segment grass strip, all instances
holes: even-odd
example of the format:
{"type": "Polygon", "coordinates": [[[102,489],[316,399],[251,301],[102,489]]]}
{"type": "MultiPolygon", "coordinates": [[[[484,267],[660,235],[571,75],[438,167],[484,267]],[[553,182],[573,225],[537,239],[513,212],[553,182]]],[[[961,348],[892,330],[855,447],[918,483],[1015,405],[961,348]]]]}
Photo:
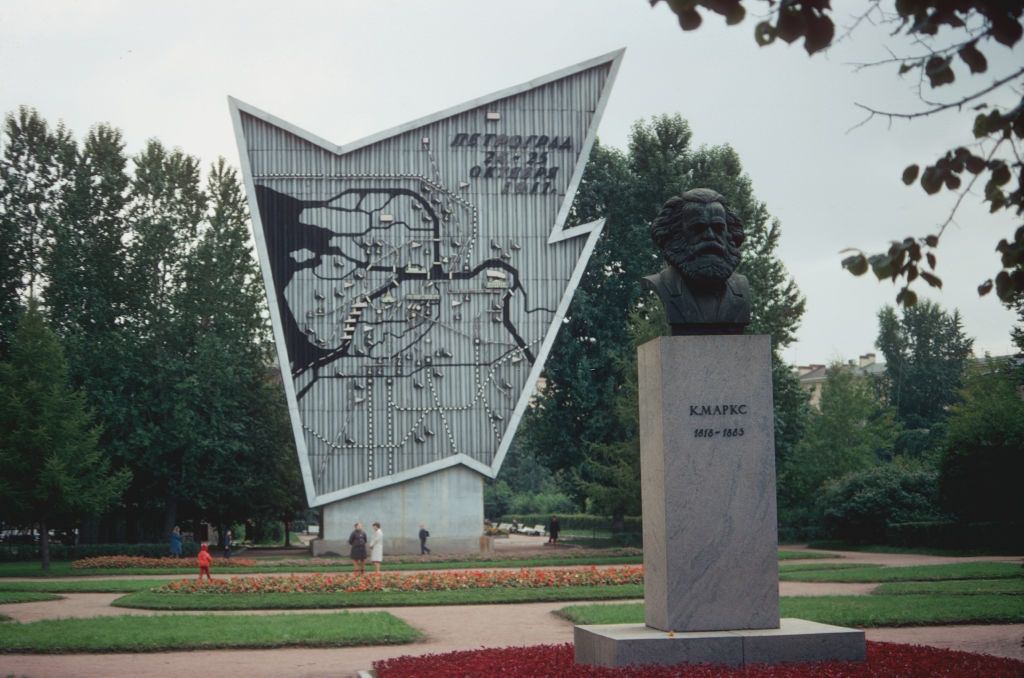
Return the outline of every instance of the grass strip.
{"type": "Polygon", "coordinates": [[[826,564],[816,563],[780,563],[779,568],[780,573],[787,572],[822,571],[853,569],[871,567],[876,567],[870,564],[860,563],[830,563],[826,564]]]}
{"type": "Polygon", "coordinates": [[[160,610],[220,610],[297,609],[446,605],[461,605],[642,598],[644,589],[639,583],[626,585],[535,588],[502,588],[431,591],[374,591],[347,593],[278,593],[256,594],[183,594],[143,591],[126,595],[112,602],[113,606],[160,610]]]}
{"type": "Polygon", "coordinates": [[[929,594],[956,595],[980,595],[991,594],[1014,595],[1024,595],[1024,578],[1011,578],[1009,579],[983,580],[954,580],[927,582],[901,582],[885,583],[878,586],[872,593],[876,595],[916,595],[929,594]]]}
{"type": "Polygon", "coordinates": [[[1019,578],[1024,576],[1024,570],[1018,563],[1002,562],[970,562],[962,563],[898,567],[874,566],[858,568],[846,568],[825,570],[787,571],[780,571],[780,581],[864,582],[930,581],[945,580],[988,579],[1019,578]]]}
{"type": "Polygon", "coordinates": [[[50,620],[21,624],[0,624],[0,651],[10,653],[127,652],[146,652],[224,648],[267,648],[293,646],[322,647],[398,644],[413,642],[421,637],[421,633],[401,620],[385,612],[341,612],[336,614],[226,615],[189,615],[129,616],[50,620]]]}
{"type": "MultiPolygon", "coordinates": [[[[863,628],[959,624],[1014,623],[1024,622],[1024,605],[1018,597],[1001,595],[952,596],[921,595],[917,596],[846,596],[788,597],[780,599],[780,613],[782,617],[792,617],[830,624],[863,628]]],[[[611,624],[642,623],[644,619],[643,603],[584,605],[563,607],[555,613],[577,624],[611,624]]]]}
{"type": "Polygon", "coordinates": [[[809,542],[808,548],[836,551],[922,555],[929,555],[955,557],[1011,555],[1019,555],[1018,550],[993,548],[983,549],[948,549],[928,547],[913,547],[882,545],[870,545],[850,544],[840,541],[825,540],[809,542]]]}
{"type": "Polygon", "coordinates": [[[0,604],[4,604],[58,600],[62,596],[42,592],[0,591],[0,604]]]}
{"type": "Polygon", "coordinates": [[[169,579],[163,580],[137,579],[105,580],[54,580],[32,581],[6,581],[0,580],[0,596],[3,592],[16,591],[29,591],[59,593],[126,593],[145,590],[166,584],[175,580],[169,579]]]}
{"type": "Polygon", "coordinates": [[[799,551],[779,550],[778,555],[780,561],[787,560],[808,560],[834,558],[839,558],[843,556],[832,553],[826,553],[811,551],[799,551]]]}

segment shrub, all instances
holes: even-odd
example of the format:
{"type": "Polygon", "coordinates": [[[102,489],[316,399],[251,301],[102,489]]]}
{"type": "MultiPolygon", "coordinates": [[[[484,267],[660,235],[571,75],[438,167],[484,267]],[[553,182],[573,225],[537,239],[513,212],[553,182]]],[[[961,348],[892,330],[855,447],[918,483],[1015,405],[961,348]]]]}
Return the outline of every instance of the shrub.
{"type": "Polygon", "coordinates": [[[1004,523],[961,523],[949,521],[894,523],[888,525],[886,532],[886,543],[895,546],[975,550],[986,550],[1004,553],[1019,553],[1024,551],[1024,524],[1004,523]]]}
{"type": "Polygon", "coordinates": [[[941,462],[939,483],[942,505],[966,522],[1024,522],[1024,503],[1021,499],[1020,483],[1024,473],[1024,401],[1020,396],[1016,374],[1011,365],[992,362],[985,366],[984,371],[972,377],[963,392],[964,402],[954,407],[948,426],[948,434],[945,454],[941,462]]]}
{"type": "MultiPolygon", "coordinates": [[[[50,542],[50,557],[54,560],[76,560],[88,557],[122,555],[127,556],[160,557],[169,555],[170,548],[168,543],[112,544],[80,544],[71,546],[50,542]]],[[[29,561],[40,560],[39,544],[2,544],[0,548],[0,562],[29,561]]],[[[183,556],[195,556],[200,548],[197,542],[184,542],[182,546],[183,556]]]]}
{"type": "MultiPolygon", "coordinates": [[[[192,558],[159,557],[155,558],[135,556],[101,556],[87,558],[75,561],[72,565],[72,569],[118,569],[141,568],[164,568],[193,569],[197,567],[196,561],[192,558]]],[[[213,567],[256,567],[256,561],[251,559],[237,558],[215,558],[213,567]]]]}
{"type": "Polygon", "coordinates": [[[540,524],[547,526],[553,514],[558,516],[561,530],[593,530],[634,532],[638,533],[642,532],[642,521],[640,516],[626,516],[621,526],[615,525],[611,517],[586,514],[563,514],[556,512],[549,513],[511,513],[502,517],[500,523],[514,522],[531,526],[540,524]]]}
{"type": "Polygon", "coordinates": [[[887,524],[938,520],[943,517],[937,506],[937,472],[898,464],[887,464],[867,470],[853,473],[827,484],[820,500],[823,518],[823,530],[826,536],[854,543],[881,543],[885,540],[887,524]]]}

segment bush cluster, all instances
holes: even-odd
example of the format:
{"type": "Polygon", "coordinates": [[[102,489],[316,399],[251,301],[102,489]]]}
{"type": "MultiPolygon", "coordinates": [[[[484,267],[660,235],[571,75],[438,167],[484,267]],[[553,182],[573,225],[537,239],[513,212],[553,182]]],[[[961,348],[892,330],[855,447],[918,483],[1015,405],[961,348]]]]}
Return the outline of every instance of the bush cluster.
{"type": "Polygon", "coordinates": [[[939,520],[944,517],[938,509],[937,484],[937,471],[893,463],[849,474],[826,485],[821,500],[824,532],[828,537],[861,544],[885,542],[888,525],[894,523],[925,522],[939,520]]]}
{"type": "MultiPolygon", "coordinates": [[[[68,545],[50,542],[50,559],[55,560],[77,560],[88,557],[107,556],[125,556],[160,557],[169,555],[169,543],[107,544],[90,544],[68,545]]],[[[30,561],[39,560],[41,556],[39,544],[0,544],[0,562],[30,561]]],[[[198,553],[199,544],[195,542],[184,542],[182,546],[182,556],[193,557],[198,553]]]]}
{"type": "MultiPolygon", "coordinates": [[[[633,532],[642,532],[642,521],[640,516],[625,516],[621,526],[616,526],[611,517],[586,514],[557,514],[561,529],[584,530],[603,530],[633,532]]],[[[536,525],[548,526],[552,513],[524,513],[522,514],[509,514],[502,517],[499,522],[514,522],[531,526],[536,525]]]]}

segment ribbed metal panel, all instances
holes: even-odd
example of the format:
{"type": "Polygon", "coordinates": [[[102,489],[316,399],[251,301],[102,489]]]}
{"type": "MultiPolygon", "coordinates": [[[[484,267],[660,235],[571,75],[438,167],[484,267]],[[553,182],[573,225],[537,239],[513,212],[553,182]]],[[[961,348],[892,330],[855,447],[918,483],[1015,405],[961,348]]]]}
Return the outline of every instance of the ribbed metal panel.
{"type": "Polygon", "coordinates": [[[528,377],[587,240],[583,237],[547,244],[612,66],[609,62],[339,155],[244,111],[241,122],[264,238],[274,289],[267,292],[277,301],[305,444],[316,495],[323,495],[401,473],[461,453],[490,466],[523,391],[534,388],[528,377]],[[486,177],[491,166],[517,178],[486,177]],[[477,133],[476,146],[461,144],[477,133]],[[531,178],[516,186],[527,170],[531,178]]]}

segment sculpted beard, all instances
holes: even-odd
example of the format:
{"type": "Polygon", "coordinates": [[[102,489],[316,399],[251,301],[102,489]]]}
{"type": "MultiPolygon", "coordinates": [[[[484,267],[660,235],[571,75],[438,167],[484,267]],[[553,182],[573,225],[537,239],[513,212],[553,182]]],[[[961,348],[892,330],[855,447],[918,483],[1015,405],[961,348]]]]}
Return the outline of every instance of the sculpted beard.
{"type": "Polygon", "coordinates": [[[663,253],[667,261],[686,279],[701,285],[722,284],[731,276],[740,262],[740,251],[738,246],[733,243],[731,238],[727,239],[724,250],[718,242],[701,242],[691,247],[682,233],[676,232],[666,244],[663,253]]]}

